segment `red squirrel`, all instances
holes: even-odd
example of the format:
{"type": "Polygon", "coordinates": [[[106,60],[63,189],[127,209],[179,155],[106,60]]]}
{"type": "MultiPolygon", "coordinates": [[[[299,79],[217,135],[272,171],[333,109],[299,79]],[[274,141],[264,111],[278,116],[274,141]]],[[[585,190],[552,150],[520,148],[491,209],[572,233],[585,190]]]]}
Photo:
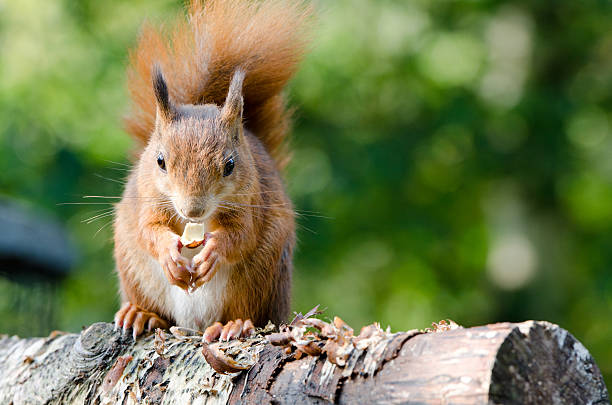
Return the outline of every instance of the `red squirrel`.
{"type": "Polygon", "coordinates": [[[122,306],[115,316],[115,326],[125,330],[131,328],[135,338],[146,330],[174,325],[204,330],[207,341],[245,336],[269,321],[278,324],[286,320],[290,305],[292,258],[295,240],[294,212],[280,174],[289,158],[285,140],[289,131],[290,117],[283,94],[284,87],[295,72],[307,45],[305,32],[312,12],[301,0],[265,0],[257,2],[246,0],[193,0],[189,6],[187,20],[179,19],[170,34],[146,25],[136,48],[130,55],[127,81],[134,109],[126,119],[127,130],[142,146],[116,211],[114,234],[116,267],[119,277],[122,306]],[[204,223],[207,230],[203,250],[190,260],[181,255],[180,236],[188,222],[204,223]]]}

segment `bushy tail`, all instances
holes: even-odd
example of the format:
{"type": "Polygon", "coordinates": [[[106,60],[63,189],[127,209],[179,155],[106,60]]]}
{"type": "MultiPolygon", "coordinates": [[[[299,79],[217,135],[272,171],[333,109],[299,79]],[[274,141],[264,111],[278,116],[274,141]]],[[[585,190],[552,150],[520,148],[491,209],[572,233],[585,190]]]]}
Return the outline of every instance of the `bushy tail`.
{"type": "Polygon", "coordinates": [[[156,63],[160,64],[167,82],[169,93],[174,102],[185,104],[213,103],[220,105],[224,102],[233,72],[239,67],[245,69],[246,75],[243,87],[245,126],[261,140],[277,163],[281,166],[288,157],[284,140],[289,128],[289,113],[286,107],[282,90],[295,71],[307,45],[306,29],[311,15],[311,8],[301,0],[263,0],[259,1],[241,0],[192,0],[189,7],[187,20],[181,18],[170,32],[147,25],[143,29],[137,48],[131,54],[128,69],[128,86],[133,104],[132,112],[126,119],[126,131],[145,144],[154,128],[156,107],[151,78],[153,67],[156,63]]]}

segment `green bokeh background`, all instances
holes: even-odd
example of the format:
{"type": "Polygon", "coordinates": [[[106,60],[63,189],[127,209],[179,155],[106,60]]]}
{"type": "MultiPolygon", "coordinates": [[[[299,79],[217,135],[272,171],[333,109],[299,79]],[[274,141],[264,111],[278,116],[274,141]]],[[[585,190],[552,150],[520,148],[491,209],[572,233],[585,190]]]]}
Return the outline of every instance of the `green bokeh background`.
{"type": "MultiPolygon", "coordinates": [[[[612,35],[612,3],[605,1],[439,1],[338,0],[317,2],[319,13],[312,49],[289,90],[291,104],[298,109],[292,143],[296,155],[287,174],[287,183],[299,213],[299,245],[295,261],[293,309],[304,312],[319,303],[357,328],[377,320],[395,330],[428,327],[432,321],[449,318],[467,326],[500,321],[549,320],[571,331],[591,351],[608,381],[612,379],[612,35]]],[[[123,165],[132,143],[121,127],[121,117],[128,105],[124,74],[128,47],[134,46],[142,20],[166,21],[181,11],[182,1],[0,0],[0,193],[35,208],[65,224],[79,251],[80,262],[59,290],[55,328],[74,331],[94,321],[110,320],[119,303],[111,253],[112,231],[107,217],[90,224],[83,222],[104,205],[57,205],[64,202],[82,202],[84,195],[120,196],[123,165]]],[[[16,327],[16,313],[3,308],[0,298],[0,332],[29,333],[16,327]]],[[[0,297],[8,295],[9,284],[0,281],[0,297]]]]}

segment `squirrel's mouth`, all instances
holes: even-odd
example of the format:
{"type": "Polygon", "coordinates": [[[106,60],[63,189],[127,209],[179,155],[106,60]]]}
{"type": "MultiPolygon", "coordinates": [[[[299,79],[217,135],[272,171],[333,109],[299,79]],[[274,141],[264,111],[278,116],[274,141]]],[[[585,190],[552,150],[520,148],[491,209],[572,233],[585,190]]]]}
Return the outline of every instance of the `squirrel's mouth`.
{"type": "Polygon", "coordinates": [[[187,222],[196,223],[204,223],[208,221],[211,216],[213,212],[212,209],[209,213],[208,211],[199,216],[188,216],[184,214],[179,210],[175,210],[184,222],[189,223],[187,222]]]}
{"type": "Polygon", "coordinates": [[[187,216],[183,214],[179,211],[176,211],[184,222],[197,223],[203,223],[206,221],[207,217],[203,215],[203,216],[194,217],[192,216],[187,216]]]}
{"type": "Polygon", "coordinates": [[[184,201],[177,201],[179,202],[172,201],[174,210],[179,217],[185,222],[198,223],[202,223],[207,222],[217,209],[217,207],[214,200],[208,199],[207,201],[196,205],[187,201],[186,205],[184,201]]]}
{"type": "Polygon", "coordinates": [[[192,223],[200,223],[200,224],[205,222],[206,218],[202,217],[195,217],[197,218],[191,217],[184,217],[185,221],[192,223]]]}

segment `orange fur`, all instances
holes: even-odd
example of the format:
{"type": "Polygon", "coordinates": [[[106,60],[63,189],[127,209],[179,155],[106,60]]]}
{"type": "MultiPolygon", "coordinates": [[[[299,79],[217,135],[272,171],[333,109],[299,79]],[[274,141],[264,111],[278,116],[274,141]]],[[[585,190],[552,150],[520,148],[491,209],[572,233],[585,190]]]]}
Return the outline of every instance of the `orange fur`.
{"type": "MultiPolygon", "coordinates": [[[[194,0],[189,10],[189,20],[178,24],[167,43],[164,35],[150,27],[145,28],[129,69],[129,86],[134,104],[134,112],[127,120],[129,131],[145,145],[130,175],[115,220],[115,255],[120,282],[122,301],[148,314],[155,313],[171,323],[202,329],[216,321],[251,318],[258,327],[270,320],[278,324],[286,319],[289,312],[293,248],[295,241],[294,213],[279,172],[288,155],[284,143],[288,127],[288,117],[281,91],[294,71],[305,46],[302,34],[310,10],[298,1],[265,0],[258,2],[243,0],[210,0],[204,5],[198,0],[194,0]],[[177,241],[187,222],[204,222],[209,234],[202,253],[193,259],[194,273],[174,267],[177,241]],[[198,288],[189,295],[185,291],[186,282],[193,281],[198,288]],[[230,159],[235,163],[229,175],[225,170],[230,159]]],[[[125,328],[132,324],[134,311],[125,320],[120,310],[118,320],[125,328]]]]}
{"type": "Polygon", "coordinates": [[[290,114],[286,108],[282,90],[295,71],[307,45],[305,33],[312,10],[300,0],[271,0],[257,1],[235,0],[193,0],[189,8],[187,20],[179,19],[170,32],[147,25],[143,28],[137,48],[131,53],[128,71],[128,85],[133,105],[132,111],[125,119],[127,131],[144,145],[153,131],[155,120],[155,105],[151,82],[152,67],[156,63],[160,64],[168,82],[171,99],[177,104],[221,104],[226,97],[230,76],[238,66],[248,72],[243,89],[246,127],[260,139],[269,153],[281,168],[287,163],[288,155],[284,141],[290,126],[290,114]]]}

